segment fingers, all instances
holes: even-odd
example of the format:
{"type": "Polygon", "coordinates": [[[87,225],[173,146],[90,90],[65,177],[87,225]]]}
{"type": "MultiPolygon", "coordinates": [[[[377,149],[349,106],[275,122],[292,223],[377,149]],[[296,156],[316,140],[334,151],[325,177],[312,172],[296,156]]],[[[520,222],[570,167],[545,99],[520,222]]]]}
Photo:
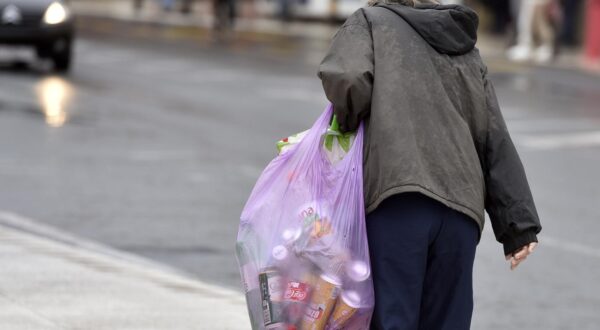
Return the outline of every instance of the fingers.
{"type": "Polygon", "coordinates": [[[527,256],[533,252],[536,247],[538,243],[537,242],[533,242],[529,244],[524,246],[511,255],[505,256],[506,260],[510,260],[511,266],[511,270],[514,270],[519,264],[525,260],[526,260],[527,256]]]}
{"type": "Polygon", "coordinates": [[[512,258],[511,261],[511,268],[510,266],[511,270],[517,269],[515,268],[519,265],[520,261],[515,258],[512,258]]]}
{"type": "Polygon", "coordinates": [[[538,244],[537,242],[533,242],[529,244],[529,253],[532,253],[537,246],[538,244]]]}
{"type": "Polygon", "coordinates": [[[514,257],[517,259],[521,259],[525,257],[529,254],[529,251],[528,246],[524,246],[514,254],[514,257]]]}
{"type": "Polygon", "coordinates": [[[512,270],[516,269],[519,264],[527,258],[525,257],[524,257],[520,259],[513,258],[511,261],[511,270],[512,270]]]}

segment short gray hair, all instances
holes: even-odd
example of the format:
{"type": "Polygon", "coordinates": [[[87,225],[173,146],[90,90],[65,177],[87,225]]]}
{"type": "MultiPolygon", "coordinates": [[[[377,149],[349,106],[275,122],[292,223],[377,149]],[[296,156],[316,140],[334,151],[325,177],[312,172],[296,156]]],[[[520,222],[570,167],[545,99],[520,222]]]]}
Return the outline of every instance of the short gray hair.
{"type": "Polygon", "coordinates": [[[433,0],[369,0],[368,3],[369,6],[373,6],[377,4],[397,4],[414,7],[415,5],[420,4],[439,4],[439,1],[433,0]]]}

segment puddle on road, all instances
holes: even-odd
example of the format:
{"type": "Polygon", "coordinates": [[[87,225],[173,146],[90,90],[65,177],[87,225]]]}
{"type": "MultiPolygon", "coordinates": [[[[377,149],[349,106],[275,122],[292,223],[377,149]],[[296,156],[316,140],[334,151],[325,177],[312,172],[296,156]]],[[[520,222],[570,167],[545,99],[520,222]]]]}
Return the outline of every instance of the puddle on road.
{"type": "Polygon", "coordinates": [[[43,115],[44,115],[46,124],[51,127],[61,127],[68,121],[69,117],[67,109],[72,99],[73,89],[70,83],[61,77],[55,76],[50,76],[42,79],[36,86],[36,91],[43,115]]]}

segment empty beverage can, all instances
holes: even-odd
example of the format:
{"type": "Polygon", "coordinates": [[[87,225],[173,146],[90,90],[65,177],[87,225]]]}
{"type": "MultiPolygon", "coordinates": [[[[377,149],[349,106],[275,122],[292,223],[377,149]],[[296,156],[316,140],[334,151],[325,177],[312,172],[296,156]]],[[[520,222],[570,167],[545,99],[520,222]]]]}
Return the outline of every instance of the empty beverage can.
{"type": "Polygon", "coordinates": [[[265,268],[259,275],[259,280],[262,304],[264,325],[268,329],[277,329],[277,326],[284,321],[283,308],[283,279],[277,268],[265,268]]]}
{"type": "Polygon", "coordinates": [[[333,311],[340,289],[341,283],[339,279],[334,276],[322,274],[317,281],[311,299],[310,303],[302,320],[300,328],[302,330],[324,330],[329,317],[333,311]]]}
{"type": "Polygon", "coordinates": [[[360,307],[360,303],[361,299],[360,295],[355,291],[344,291],[340,296],[332,313],[327,329],[330,330],[338,330],[342,329],[355,314],[360,307]]]}
{"type": "Polygon", "coordinates": [[[287,288],[284,295],[286,319],[289,323],[294,324],[300,321],[309,302],[309,297],[311,289],[310,283],[304,281],[300,281],[292,280],[287,283],[287,288]]]}

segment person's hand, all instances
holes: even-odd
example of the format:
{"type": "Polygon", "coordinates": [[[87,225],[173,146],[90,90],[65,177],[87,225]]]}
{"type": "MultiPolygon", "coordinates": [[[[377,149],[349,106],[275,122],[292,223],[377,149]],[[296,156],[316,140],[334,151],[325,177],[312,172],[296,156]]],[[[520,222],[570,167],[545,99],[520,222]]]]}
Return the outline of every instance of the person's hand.
{"type": "Polygon", "coordinates": [[[532,242],[522,247],[518,250],[512,254],[510,255],[505,256],[506,260],[509,261],[510,259],[511,266],[511,270],[513,270],[533,252],[536,247],[538,243],[536,242],[532,242]]]}

